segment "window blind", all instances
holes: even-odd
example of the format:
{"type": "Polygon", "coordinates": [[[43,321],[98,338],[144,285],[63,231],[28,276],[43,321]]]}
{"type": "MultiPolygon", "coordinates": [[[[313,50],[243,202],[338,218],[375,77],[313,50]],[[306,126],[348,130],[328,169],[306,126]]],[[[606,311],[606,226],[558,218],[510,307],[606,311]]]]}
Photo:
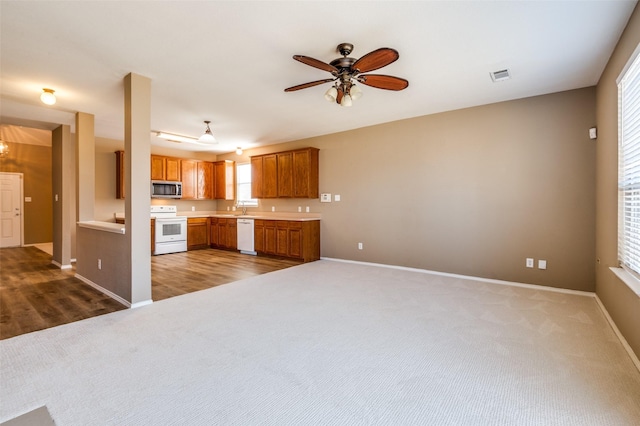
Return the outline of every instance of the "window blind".
{"type": "Polygon", "coordinates": [[[640,61],[637,55],[618,83],[619,97],[619,169],[619,204],[618,208],[619,216],[618,247],[620,264],[640,275],[640,61]]]}

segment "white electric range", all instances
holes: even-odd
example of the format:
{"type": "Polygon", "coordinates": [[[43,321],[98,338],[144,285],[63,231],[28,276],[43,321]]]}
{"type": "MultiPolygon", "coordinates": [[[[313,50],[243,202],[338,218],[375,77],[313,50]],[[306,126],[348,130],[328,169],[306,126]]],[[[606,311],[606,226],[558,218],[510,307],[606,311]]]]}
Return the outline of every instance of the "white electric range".
{"type": "Polygon", "coordinates": [[[151,217],[155,219],[155,255],[182,252],[187,251],[187,216],[177,216],[177,206],[150,206],[151,217]]]}

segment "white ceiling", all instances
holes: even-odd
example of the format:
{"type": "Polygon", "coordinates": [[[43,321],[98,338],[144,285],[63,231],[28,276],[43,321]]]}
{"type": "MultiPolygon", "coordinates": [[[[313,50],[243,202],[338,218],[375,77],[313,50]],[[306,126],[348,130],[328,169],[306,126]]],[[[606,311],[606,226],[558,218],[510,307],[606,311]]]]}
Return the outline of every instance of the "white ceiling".
{"type": "Polygon", "coordinates": [[[211,148],[182,144],[179,148],[220,152],[299,139],[455,109],[595,85],[637,2],[631,1],[274,1],[0,1],[1,50],[0,123],[46,128],[59,124],[73,125],[76,110],[94,114],[96,136],[122,140],[124,136],[123,77],[132,71],[152,79],[151,129],[198,137],[204,129],[203,120],[210,120],[219,144],[211,148]],[[375,72],[409,79],[408,89],[397,93],[363,86],[364,95],[350,109],[329,103],[322,98],[330,83],[290,93],[282,91],[290,86],[331,77],[328,73],[292,60],[295,53],[328,62],[340,56],[335,49],[340,42],[353,42],[355,59],[381,46],[399,50],[400,60],[375,72]],[[54,88],[59,101],[51,108],[38,102],[42,87],[54,88]],[[493,84],[489,72],[509,68],[513,79],[493,84]]]}

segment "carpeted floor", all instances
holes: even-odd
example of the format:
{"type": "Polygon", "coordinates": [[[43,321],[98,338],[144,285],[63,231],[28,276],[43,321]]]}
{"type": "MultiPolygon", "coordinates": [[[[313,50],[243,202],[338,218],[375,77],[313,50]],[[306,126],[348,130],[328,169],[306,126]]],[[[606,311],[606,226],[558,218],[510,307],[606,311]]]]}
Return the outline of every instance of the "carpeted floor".
{"type": "Polygon", "coordinates": [[[123,311],[0,341],[0,422],[45,405],[57,425],[260,425],[347,425],[370,424],[401,425],[638,425],[640,414],[640,375],[592,297],[496,284],[411,271],[323,260],[166,300],[133,310],[123,311]]]}

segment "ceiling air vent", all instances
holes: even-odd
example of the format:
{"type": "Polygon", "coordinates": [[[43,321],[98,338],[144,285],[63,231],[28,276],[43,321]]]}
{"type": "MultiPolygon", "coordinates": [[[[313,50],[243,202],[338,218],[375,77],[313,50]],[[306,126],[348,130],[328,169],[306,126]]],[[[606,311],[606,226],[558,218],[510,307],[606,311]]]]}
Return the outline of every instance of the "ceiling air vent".
{"type": "Polygon", "coordinates": [[[497,71],[493,72],[490,73],[491,77],[494,82],[498,82],[510,79],[511,78],[510,71],[507,69],[497,71]]]}

